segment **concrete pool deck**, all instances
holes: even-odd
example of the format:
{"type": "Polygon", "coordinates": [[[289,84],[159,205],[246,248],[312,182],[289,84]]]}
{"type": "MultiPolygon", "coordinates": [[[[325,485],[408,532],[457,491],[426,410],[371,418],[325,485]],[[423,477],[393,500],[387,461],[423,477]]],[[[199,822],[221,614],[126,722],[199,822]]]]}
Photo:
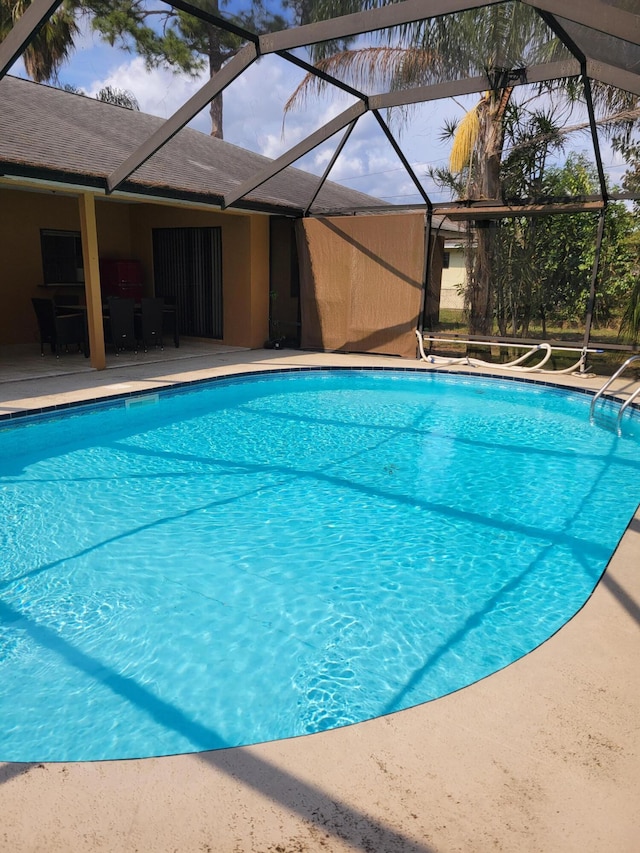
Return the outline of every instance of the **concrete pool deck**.
{"type": "MultiPolygon", "coordinates": [[[[438,853],[498,851],[556,853],[637,853],[640,843],[640,514],[638,510],[597,588],[578,614],[553,637],[526,657],[484,680],[438,700],[396,714],[330,732],[249,747],[155,759],[68,764],[0,764],[0,850],[14,853],[102,851],[152,853],[291,853],[339,851],[438,853]]],[[[285,351],[248,351],[187,345],[160,360],[139,358],[98,373],[64,358],[4,372],[0,360],[0,413],[34,409],[224,374],[283,367],[349,365],[417,366],[421,364],[378,356],[353,356],[285,351]]],[[[599,388],[604,380],[558,377],[562,385],[599,388]]]]}

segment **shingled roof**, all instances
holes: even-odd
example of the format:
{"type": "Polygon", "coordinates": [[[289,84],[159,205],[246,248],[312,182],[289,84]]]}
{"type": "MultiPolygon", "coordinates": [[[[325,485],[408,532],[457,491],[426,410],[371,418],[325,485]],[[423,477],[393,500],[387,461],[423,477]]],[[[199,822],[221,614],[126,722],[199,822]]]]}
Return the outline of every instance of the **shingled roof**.
{"type": "MultiPolygon", "coordinates": [[[[7,75],[0,82],[0,171],[5,174],[104,189],[107,176],[141,143],[163,123],[163,119],[7,75]]],[[[272,162],[267,158],[190,128],[185,128],[140,167],[120,189],[124,192],[222,205],[224,195],[272,162]]],[[[290,166],[238,203],[237,207],[294,216],[304,211],[316,192],[320,178],[290,166]]],[[[365,207],[388,207],[384,201],[326,181],[314,204],[314,212],[365,207]]]]}

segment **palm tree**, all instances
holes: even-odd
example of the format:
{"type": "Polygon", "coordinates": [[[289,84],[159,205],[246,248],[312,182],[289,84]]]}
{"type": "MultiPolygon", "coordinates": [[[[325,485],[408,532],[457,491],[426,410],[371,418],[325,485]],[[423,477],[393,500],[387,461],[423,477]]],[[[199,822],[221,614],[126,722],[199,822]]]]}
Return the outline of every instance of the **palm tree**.
{"type": "MultiPolygon", "coordinates": [[[[341,78],[362,89],[383,84],[389,91],[485,74],[494,84],[460,123],[452,153],[450,185],[465,188],[462,194],[471,199],[496,199],[501,197],[501,167],[504,149],[505,123],[514,90],[511,71],[536,63],[567,57],[568,53],[539,15],[529,6],[519,3],[505,3],[423,21],[379,34],[379,39],[388,43],[359,50],[349,50],[351,40],[317,45],[312,51],[313,58],[323,71],[341,78]],[[389,46],[393,41],[401,43],[393,48],[389,46]]],[[[492,277],[493,231],[485,222],[477,222],[475,229],[476,246],[467,294],[471,334],[491,334],[493,324],[492,277]]],[[[310,9],[316,20],[386,5],[384,0],[319,0],[310,9]]],[[[325,85],[321,79],[306,78],[289,100],[285,110],[291,110],[325,85]]],[[[574,81],[559,81],[554,85],[572,99],[576,94],[574,81]]]]}
{"type": "MultiPolygon", "coordinates": [[[[23,60],[27,74],[36,82],[45,82],[57,78],[58,70],[68,57],[74,46],[74,40],[79,31],[76,22],[74,6],[69,0],[65,1],[40,30],[23,53],[23,60]]],[[[0,41],[6,36],[16,22],[31,4],[31,0],[0,0],[0,41]]]]}

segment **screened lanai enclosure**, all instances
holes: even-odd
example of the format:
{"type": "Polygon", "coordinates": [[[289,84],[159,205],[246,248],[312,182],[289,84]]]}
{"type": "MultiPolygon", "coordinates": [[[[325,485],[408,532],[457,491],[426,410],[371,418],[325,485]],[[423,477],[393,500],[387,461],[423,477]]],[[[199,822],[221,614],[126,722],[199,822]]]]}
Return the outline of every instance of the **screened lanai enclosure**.
{"type": "MultiPolygon", "coordinates": [[[[268,0],[257,16],[255,3],[219,5],[218,0],[130,3],[128,24],[109,16],[109,0],[83,4],[84,21],[99,37],[143,51],[131,21],[150,27],[157,44],[145,57],[150,65],[171,61],[162,38],[206,33],[208,47],[199,49],[211,73],[170,117],[130,134],[127,151],[103,159],[89,176],[33,161],[27,151],[1,157],[5,178],[47,178],[86,184],[106,199],[170,196],[230,214],[251,211],[271,216],[270,338],[294,339],[306,348],[388,352],[409,357],[478,350],[497,361],[515,357],[509,346],[522,342],[553,342],[553,360],[561,367],[579,360],[587,349],[619,355],[636,348],[640,323],[638,194],[640,163],[637,131],[640,112],[640,17],[637,0],[410,0],[390,4],[371,0],[310,0],[285,4],[268,0]],[[260,122],[258,78],[276,79],[282,136],[267,146],[258,125],[253,134],[259,154],[276,151],[270,159],[230,162],[216,186],[173,184],[196,158],[181,158],[175,144],[190,123],[210,121],[214,136],[223,134],[223,103],[248,124],[260,122]],[[285,187],[296,188],[284,205],[285,187]],[[314,177],[301,183],[300,170],[314,177]]],[[[42,35],[66,11],[59,0],[34,0],[5,32],[0,48],[0,75],[15,74],[22,60],[28,75],[42,35]]],[[[204,148],[197,168],[213,170],[218,162],[204,148]]]]}

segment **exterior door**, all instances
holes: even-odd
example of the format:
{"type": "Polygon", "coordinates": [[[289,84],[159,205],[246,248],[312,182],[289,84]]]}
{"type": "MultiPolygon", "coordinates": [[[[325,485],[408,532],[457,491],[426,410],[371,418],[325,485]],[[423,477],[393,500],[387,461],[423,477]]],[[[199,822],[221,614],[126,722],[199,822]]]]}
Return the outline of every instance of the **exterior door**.
{"type": "Polygon", "coordinates": [[[222,240],[220,227],[201,227],[197,228],[163,228],[153,229],[153,253],[155,293],[176,306],[180,325],[180,333],[188,336],[219,339],[223,337],[222,272],[222,240]]]}

